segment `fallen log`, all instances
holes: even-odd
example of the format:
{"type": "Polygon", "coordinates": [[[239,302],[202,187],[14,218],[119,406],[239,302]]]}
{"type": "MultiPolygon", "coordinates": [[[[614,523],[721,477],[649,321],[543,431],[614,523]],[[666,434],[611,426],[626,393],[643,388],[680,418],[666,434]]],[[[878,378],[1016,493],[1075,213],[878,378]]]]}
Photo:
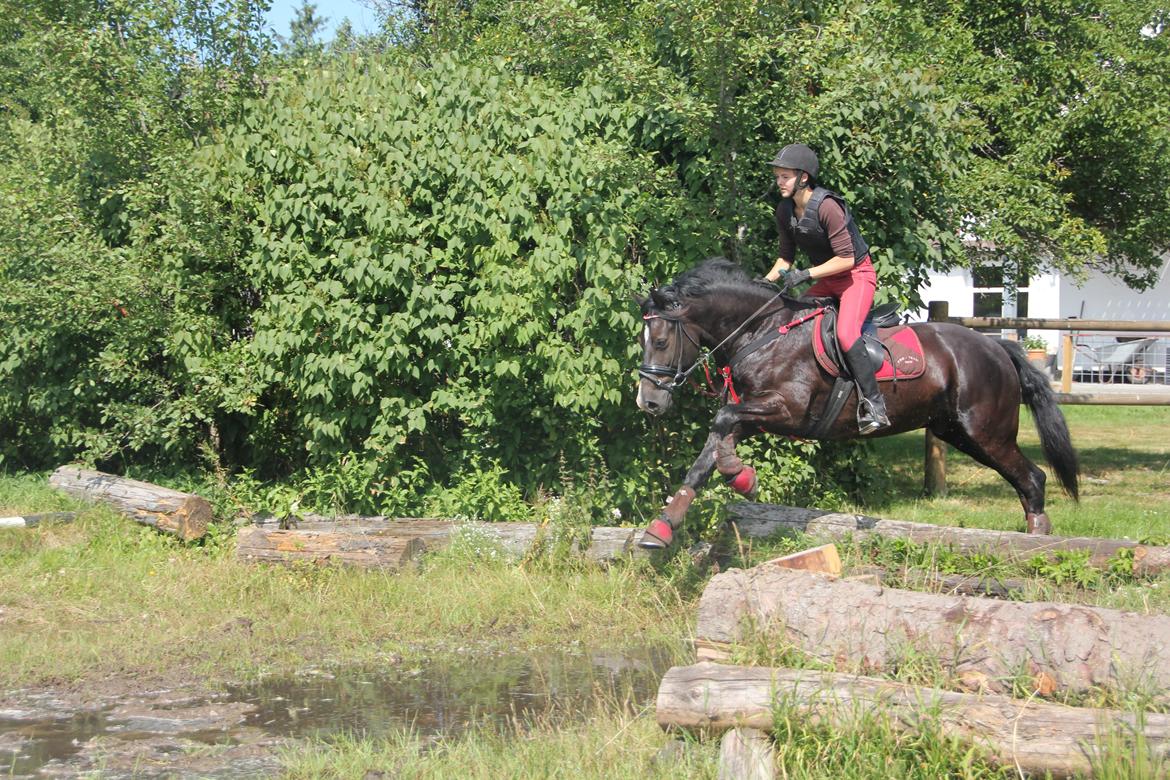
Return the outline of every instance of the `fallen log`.
{"type": "Polygon", "coordinates": [[[57,512],[55,513],[45,513],[17,516],[0,517],[0,528],[30,528],[45,524],[58,524],[72,522],[76,517],[76,512],[57,512]]]}
{"type": "Polygon", "coordinates": [[[199,496],[139,481],[74,466],[64,466],[57,469],[49,478],[50,485],[73,496],[107,504],[127,515],[137,522],[188,541],[203,537],[213,516],[210,504],[199,496]]]}
{"type": "MultiPolygon", "coordinates": [[[[294,529],[281,529],[274,523],[245,527],[237,533],[237,555],[244,560],[316,559],[336,560],[363,566],[394,568],[399,565],[392,557],[399,553],[389,542],[393,540],[417,540],[425,550],[434,551],[449,545],[457,533],[480,534],[488,541],[499,544],[510,555],[521,557],[531,551],[535,545],[554,541],[547,528],[534,523],[516,523],[462,522],[428,519],[390,519],[377,517],[339,520],[311,519],[297,523],[294,529]],[[338,556],[339,547],[363,551],[362,555],[338,556]],[[386,562],[380,560],[380,549],[392,558],[386,562]]],[[[603,563],[646,553],[633,544],[636,528],[595,527],[590,530],[590,543],[583,551],[575,544],[574,550],[588,559],[603,563]]]]}
{"type": "Polygon", "coordinates": [[[857,538],[876,536],[905,539],[921,544],[944,544],[963,554],[990,553],[1009,561],[1026,561],[1039,555],[1051,558],[1059,551],[1088,551],[1090,566],[1107,568],[1121,550],[1133,550],[1134,573],[1143,576],[1158,574],[1170,570],[1170,547],[1145,545],[1129,540],[1117,540],[1089,537],[1065,537],[983,529],[942,526],[878,518],[861,515],[749,502],[735,502],[728,506],[728,521],[734,523],[741,535],[758,538],[779,534],[805,533],[815,537],[835,541],[850,536],[857,538]]]}
{"type": "Polygon", "coordinates": [[[322,563],[339,563],[386,570],[398,570],[415,561],[427,547],[419,537],[403,536],[386,537],[374,534],[342,533],[324,530],[287,530],[250,526],[237,531],[237,557],[248,562],[271,562],[289,564],[299,562],[322,563]]]}
{"type": "Polygon", "coordinates": [[[816,725],[845,729],[875,719],[900,732],[934,730],[982,751],[992,762],[1041,777],[1048,773],[1055,777],[1091,776],[1111,748],[1133,749],[1135,738],[1157,761],[1170,758],[1170,715],[1145,713],[1140,719],[1125,711],[1073,707],[1034,700],[944,691],[866,677],[814,671],[701,663],[669,670],[662,680],[657,697],[657,721],[663,728],[709,733],[738,728],[772,731],[776,713],[794,712],[816,725]]]}
{"type": "Polygon", "coordinates": [[[854,569],[847,580],[862,580],[891,587],[898,587],[897,582],[901,582],[907,589],[952,595],[962,595],[991,597],[1003,599],[1022,598],[1029,584],[1024,580],[976,575],[948,574],[916,568],[907,568],[899,574],[892,574],[881,567],[864,566],[854,569]]]}
{"type": "Polygon", "coordinates": [[[1085,691],[1096,686],[1147,692],[1160,701],[1170,701],[1170,616],[1141,614],[1087,606],[1045,602],[1023,602],[914,592],[776,567],[759,567],[749,570],[730,570],[711,578],[700,600],[695,637],[700,659],[717,660],[727,657],[730,645],[761,636],[785,642],[836,669],[890,671],[912,657],[928,657],[967,686],[1005,693],[1021,675],[1030,677],[1036,688],[1045,691],[1085,691]]]}

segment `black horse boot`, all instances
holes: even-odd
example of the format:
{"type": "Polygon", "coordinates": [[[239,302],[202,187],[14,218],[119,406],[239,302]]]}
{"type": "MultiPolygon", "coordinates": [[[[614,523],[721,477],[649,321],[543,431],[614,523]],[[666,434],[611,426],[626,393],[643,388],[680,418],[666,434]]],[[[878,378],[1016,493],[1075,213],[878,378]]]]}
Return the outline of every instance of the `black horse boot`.
{"type": "Polygon", "coordinates": [[[874,370],[862,338],[858,339],[849,350],[845,351],[845,359],[852,374],[858,390],[858,427],[862,435],[870,434],[889,426],[890,422],[887,413],[884,399],[878,388],[874,370]]]}

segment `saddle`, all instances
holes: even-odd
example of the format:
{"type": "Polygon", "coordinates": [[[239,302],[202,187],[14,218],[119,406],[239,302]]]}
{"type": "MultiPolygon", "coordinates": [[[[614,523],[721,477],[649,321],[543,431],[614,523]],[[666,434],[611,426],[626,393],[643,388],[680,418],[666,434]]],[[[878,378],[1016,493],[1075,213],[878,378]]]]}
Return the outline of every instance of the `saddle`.
{"type": "MultiPolygon", "coordinates": [[[[878,381],[910,380],[921,376],[925,370],[925,361],[921,344],[915,331],[907,325],[899,323],[896,302],[873,308],[862,326],[862,338],[878,381]]],[[[827,305],[817,317],[812,337],[815,357],[819,365],[832,377],[850,377],[835,331],[838,311],[827,305]]]]}
{"type": "MultiPolygon", "coordinates": [[[[871,310],[862,326],[862,338],[877,381],[892,381],[914,379],[925,373],[925,363],[921,344],[913,328],[899,323],[896,304],[887,304],[871,310]]],[[[843,409],[848,397],[854,392],[855,382],[847,367],[835,333],[837,312],[831,300],[817,314],[812,336],[815,360],[835,381],[821,413],[812,415],[807,428],[813,438],[819,438],[826,434],[843,409]]]]}
{"type": "MultiPolygon", "coordinates": [[[[813,310],[776,329],[769,329],[738,352],[723,371],[729,389],[734,366],[750,354],[805,322],[815,320],[812,338],[816,362],[835,380],[822,412],[810,416],[804,435],[814,438],[822,438],[838,417],[856,385],[846,365],[835,334],[837,314],[835,300],[830,298],[800,299],[799,303],[813,310]]],[[[872,309],[863,324],[862,334],[877,380],[882,381],[910,380],[921,376],[925,370],[925,361],[921,344],[914,329],[899,323],[896,302],[872,309]]]]}

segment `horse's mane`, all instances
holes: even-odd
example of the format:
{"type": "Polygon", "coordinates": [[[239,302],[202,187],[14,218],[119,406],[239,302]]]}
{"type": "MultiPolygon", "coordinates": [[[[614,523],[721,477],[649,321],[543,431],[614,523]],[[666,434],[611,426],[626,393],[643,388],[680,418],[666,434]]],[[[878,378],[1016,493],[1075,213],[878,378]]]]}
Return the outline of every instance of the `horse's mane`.
{"type": "MultiPolygon", "coordinates": [[[[711,257],[694,267],[682,273],[671,282],[651,292],[653,297],[666,304],[680,306],[691,300],[703,298],[713,294],[749,301],[756,300],[762,296],[773,296],[777,291],[777,287],[755,280],[739,265],[723,257],[711,257]]],[[[825,299],[798,299],[784,293],[780,299],[781,306],[790,310],[808,309],[825,303],[825,299]]]]}
{"type": "Polygon", "coordinates": [[[707,259],[698,265],[682,273],[671,282],[660,288],[659,292],[667,298],[681,303],[683,300],[704,297],[717,290],[722,293],[748,293],[759,296],[761,289],[738,264],[721,257],[713,257],[707,259]]]}

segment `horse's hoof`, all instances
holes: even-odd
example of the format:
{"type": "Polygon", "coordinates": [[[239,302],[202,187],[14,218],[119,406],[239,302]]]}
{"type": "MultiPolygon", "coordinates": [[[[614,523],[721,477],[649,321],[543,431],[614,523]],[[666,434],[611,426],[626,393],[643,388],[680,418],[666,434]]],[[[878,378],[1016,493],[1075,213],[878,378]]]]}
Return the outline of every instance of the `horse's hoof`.
{"type": "Polygon", "coordinates": [[[644,549],[659,550],[668,548],[673,543],[673,528],[666,520],[659,518],[651,522],[638,542],[638,546],[644,549]]]}
{"type": "Polygon", "coordinates": [[[1048,535],[1052,534],[1052,526],[1051,521],[1045,513],[1040,513],[1034,514],[1030,513],[1026,515],[1027,533],[1031,534],[1048,535]]]}

